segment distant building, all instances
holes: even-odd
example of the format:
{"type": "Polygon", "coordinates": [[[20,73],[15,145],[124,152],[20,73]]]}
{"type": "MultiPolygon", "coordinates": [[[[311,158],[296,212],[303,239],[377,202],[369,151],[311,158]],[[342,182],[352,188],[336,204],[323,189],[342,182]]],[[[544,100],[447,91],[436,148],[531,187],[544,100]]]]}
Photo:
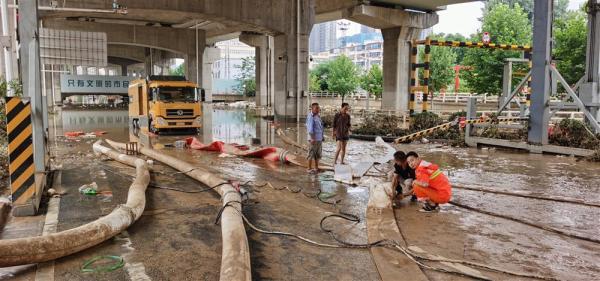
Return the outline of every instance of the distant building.
{"type": "MultiPolygon", "coordinates": [[[[360,28],[360,33],[348,36],[341,37],[337,39],[337,43],[335,47],[329,49],[317,51],[313,51],[313,39],[313,33],[311,33],[311,47],[310,52],[311,60],[308,68],[313,69],[320,64],[334,59],[338,57],[342,54],[348,56],[359,69],[367,70],[373,65],[382,65],[383,59],[383,38],[380,30],[362,25],[360,28]]],[[[421,32],[419,39],[423,39],[432,34],[432,29],[428,28],[421,32]]]]}
{"type": "Polygon", "coordinates": [[[337,40],[337,43],[336,48],[341,47],[352,45],[363,44],[368,41],[382,41],[383,39],[382,35],[381,34],[378,30],[373,31],[375,32],[360,33],[349,36],[341,37],[337,40]]]}
{"type": "Polygon", "coordinates": [[[312,60],[309,66],[311,69],[322,63],[336,58],[342,55],[348,56],[359,69],[367,70],[373,65],[381,65],[383,58],[383,40],[375,40],[373,41],[368,41],[362,44],[353,44],[346,47],[333,49],[328,52],[313,53],[311,56],[312,60]]]}
{"type": "Polygon", "coordinates": [[[378,31],[379,30],[365,25],[361,25],[360,32],[361,33],[377,33],[378,31]]]}
{"type": "Polygon", "coordinates": [[[337,26],[336,21],[327,22],[314,25],[309,38],[309,52],[320,52],[329,50],[336,47],[336,32],[337,26]]]}
{"type": "Polygon", "coordinates": [[[255,57],[255,48],[242,43],[237,39],[233,39],[216,43],[216,47],[220,49],[221,58],[212,64],[213,68],[214,79],[220,79],[231,80],[236,78],[240,72],[239,66],[241,66],[243,58],[251,57],[255,57]]]}

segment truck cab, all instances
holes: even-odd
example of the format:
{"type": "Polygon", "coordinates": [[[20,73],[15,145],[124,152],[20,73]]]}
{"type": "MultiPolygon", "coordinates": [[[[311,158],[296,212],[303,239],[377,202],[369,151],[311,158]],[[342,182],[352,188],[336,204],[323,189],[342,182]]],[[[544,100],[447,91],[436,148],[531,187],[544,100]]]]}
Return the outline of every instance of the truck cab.
{"type": "Polygon", "coordinates": [[[204,100],[203,92],[195,83],[188,81],[182,76],[151,76],[146,79],[139,79],[131,82],[128,90],[129,102],[129,117],[134,127],[146,128],[153,133],[159,133],[160,131],[180,129],[199,129],[202,125],[202,119],[201,104],[204,100]]]}

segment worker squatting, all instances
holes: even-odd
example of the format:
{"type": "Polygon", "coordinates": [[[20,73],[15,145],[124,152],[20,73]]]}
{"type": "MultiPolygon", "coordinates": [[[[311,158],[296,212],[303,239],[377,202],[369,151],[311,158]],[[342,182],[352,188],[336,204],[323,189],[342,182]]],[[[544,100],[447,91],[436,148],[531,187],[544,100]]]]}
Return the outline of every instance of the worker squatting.
{"type": "MultiPolygon", "coordinates": [[[[417,153],[413,151],[406,153],[402,151],[397,151],[394,155],[394,174],[392,182],[392,188],[395,192],[394,199],[398,201],[410,196],[412,201],[419,201],[423,202],[422,212],[434,212],[439,210],[439,204],[449,203],[451,196],[451,186],[447,177],[439,168],[438,165],[422,160],[417,153]]],[[[308,114],[306,123],[309,146],[309,151],[307,157],[309,161],[308,172],[314,174],[319,173],[319,161],[322,156],[322,144],[324,137],[324,128],[319,114],[320,108],[318,103],[311,104],[311,110],[308,114]]],[[[334,117],[333,132],[333,136],[337,143],[337,149],[335,159],[336,164],[341,151],[341,163],[344,164],[345,152],[351,125],[350,126],[349,105],[343,102],[339,113],[334,117]]]]}

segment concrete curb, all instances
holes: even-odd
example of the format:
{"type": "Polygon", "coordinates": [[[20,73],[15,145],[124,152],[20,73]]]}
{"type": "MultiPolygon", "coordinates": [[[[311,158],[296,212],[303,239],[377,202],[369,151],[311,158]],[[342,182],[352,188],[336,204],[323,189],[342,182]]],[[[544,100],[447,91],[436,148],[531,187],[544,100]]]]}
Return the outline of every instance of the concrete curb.
{"type": "Polygon", "coordinates": [[[10,213],[11,206],[9,202],[6,202],[0,201],[0,232],[2,231],[4,227],[8,217],[9,211],[10,213]]]}

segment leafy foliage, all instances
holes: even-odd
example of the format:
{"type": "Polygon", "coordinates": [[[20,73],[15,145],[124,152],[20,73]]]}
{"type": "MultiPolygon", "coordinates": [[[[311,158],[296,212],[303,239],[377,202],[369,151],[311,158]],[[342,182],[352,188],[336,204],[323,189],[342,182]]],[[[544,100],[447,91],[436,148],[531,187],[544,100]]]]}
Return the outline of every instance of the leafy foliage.
{"type": "Polygon", "coordinates": [[[383,79],[382,70],[379,65],[372,65],[368,72],[363,75],[360,80],[361,87],[369,93],[381,98],[383,90],[383,79]]]}
{"type": "MultiPolygon", "coordinates": [[[[514,51],[483,49],[470,49],[465,53],[464,64],[472,66],[473,70],[464,72],[464,78],[473,91],[482,94],[484,93],[497,94],[501,93],[503,68],[504,60],[511,57],[521,57],[521,52],[514,51]]],[[[479,38],[483,32],[489,32],[492,42],[507,44],[512,44],[529,45],[531,41],[531,26],[526,13],[517,2],[512,9],[508,4],[501,3],[494,6],[488,11],[484,13],[482,28],[479,32],[479,38]]]]}
{"type": "Polygon", "coordinates": [[[329,86],[327,82],[327,77],[329,76],[330,72],[330,67],[331,61],[323,63],[320,64],[314,69],[310,72],[311,77],[315,77],[310,79],[316,79],[316,84],[312,86],[314,86],[314,91],[327,91],[329,90],[329,86]],[[319,87],[319,90],[317,90],[316,86],[317,83],[319,87]]]}
{"type": "Polygon", "coordinates": [[[600,146],[600,135],[595,136],[590,133],[591,131],[587,125],[580,121],[572,119],[563,119],[552,131],[552,132],[549,136],[549,143],[563,146],[576,147],[590,149],[598,149],[600,146]]]}
{"type": "Polygon", "coordinates": [[[234,66],[240,70],[240,74],[236,78],[237,83],[235,90],[239,93],[245,96],[256,96],[255,67],[255,57],[247,57],[242,59],[242,64],[234,66]]]}
{"type": "MultiPolygon", "coordinates": [[[[430,38],[434,39],[450,41],[457,41],[461,42],[468,41],[468,38],[459,33],[451,34],[438,33],[440,34],[435,34],[430,38]]],[[[451,47],[450,50],[454,53],[456,57],[454,62],[453,63],[455,64],[462,65],[463,60],[467,49],[465,48],[455,47],[451,47]]]]}
{"type": "Polygon", "coordinates": [[[169,69],[169,75],[184,76],[185,74],[184,68],[184,64],[183,63],[177,66],[177,67],[173,69],[169,69]]]}
{"type": "Polygon", "coordinates": [[[319,79],[315,73],[311,71],[309,74],[309,91],[312,92],[320,92],[321,90],[321,85],[319,79]]]}
{"type": "MultiPolygon", "coordinates": [[[[430,56],[431,54],[430,68],[429,91],[432,92],[438,92],[443,89],[446,89],[448,85],[453,82],[454,74],[453,66],[456,61],[456,53],[452,52],[452,48],[446,47],[432,46],[430,56]]],[[[421,61],[424,61],[425,51],[420,51],[421,61]]],[[[419,76],[422,81],[423,76],[422,73],[423,69],[418,69],[421,73],[419,76]]]]}
{"type": "MultiPolygon", "coordinates": [[[[507,5],[513,9],[515,5],[519,5],[524,11],[526,13],[530,23],[532,22],[534,10],[534,0],[489,0],[485,3],[484,12],[491,10],[495,6],[499,4],[503,4],[507,5]]],[[[567,12],[567,8],[570,0],[554,0],[554,12],[555,18],[560,18],[567,12]]]]}
{"type": "Polygon", "coordinates": [[[349,94],[354,92],[357,88],[359,83],[357,66],[346,56],[342,55],[330,62],[329,73],[327,77],[327,82],[329,91],[337,93],[341,95],[343,100],[345,96],[349,94]]]}
{"type": "Polygon", "coordinates": [[[561,74],[570,85],[574,84],[582,77],[585,71],[585,62],[587,38],[586,23],[587,16],[582,11],[570,11],[562,18],[558,19],[555,23],[554,35],[555,39],[554,52],[554,57],[557,62],[557,68],[561,74]]]}

